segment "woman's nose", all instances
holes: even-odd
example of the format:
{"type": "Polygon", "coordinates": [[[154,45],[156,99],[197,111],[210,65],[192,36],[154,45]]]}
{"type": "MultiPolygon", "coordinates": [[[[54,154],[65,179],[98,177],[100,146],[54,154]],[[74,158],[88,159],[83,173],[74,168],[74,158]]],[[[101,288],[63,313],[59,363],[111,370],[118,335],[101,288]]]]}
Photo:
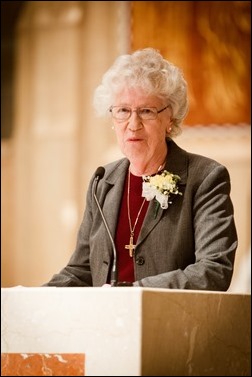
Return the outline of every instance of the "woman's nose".
{"type": "Polygon", "coordinates": [[[135,131],[141,129],[143,127],[141,118],[139,116],[137,112],[138,111],[132,111],[131,117],[129,119],[128,123],[128,127],[131,131],[135,131]]]}

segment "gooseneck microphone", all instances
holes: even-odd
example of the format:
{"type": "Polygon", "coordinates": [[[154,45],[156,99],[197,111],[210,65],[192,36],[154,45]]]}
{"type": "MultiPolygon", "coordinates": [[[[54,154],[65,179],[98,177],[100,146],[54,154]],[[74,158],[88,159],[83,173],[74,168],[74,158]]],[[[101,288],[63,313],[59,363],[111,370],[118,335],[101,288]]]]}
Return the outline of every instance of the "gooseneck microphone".
{"type": "Polygon", "coordinates": [[[117,256],[115,244],[109,228],[107,222],[100,205],[98,199],[96,195],[97,188],[99,180],[103,178],[105,171],[104,167],[99,166],[101,167],[98,167],[95,173],[94,185],[93,196],[94,198],[100,213],[106,229],[112,245],[113,249],[113,261],[111,273],[111,286],[117,286],[117,280],[118,276],[117,267],[117,256]]]}

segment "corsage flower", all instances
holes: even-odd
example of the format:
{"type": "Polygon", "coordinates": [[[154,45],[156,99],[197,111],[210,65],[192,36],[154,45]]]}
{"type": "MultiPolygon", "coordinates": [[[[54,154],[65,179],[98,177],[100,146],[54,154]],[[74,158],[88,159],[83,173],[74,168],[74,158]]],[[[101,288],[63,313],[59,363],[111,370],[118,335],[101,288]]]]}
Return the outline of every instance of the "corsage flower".
{"type": "Polygon", "coordinates": [[[169,201],[170,194],[177,195],[183,195],[179,191],[177,185],[181,178],[177,175],[171,173],[165,170],[152,176],[143,176],[142,196],[146,198],[147,202],[155,198],[159,202],[162,209],[168,208],[168,204],[171,204],[171,201],[169,201]]]}

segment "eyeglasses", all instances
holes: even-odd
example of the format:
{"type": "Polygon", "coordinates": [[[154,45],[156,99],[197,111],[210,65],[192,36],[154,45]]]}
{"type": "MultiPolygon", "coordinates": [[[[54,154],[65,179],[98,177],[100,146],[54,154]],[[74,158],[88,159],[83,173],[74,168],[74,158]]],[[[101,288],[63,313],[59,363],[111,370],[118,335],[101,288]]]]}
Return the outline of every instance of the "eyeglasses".
{"type": "Polygon", "coordinates": [[[170,106],[168,105],[160,110],[156,110],[158,109],[154,107],[148,107],[138,108],[134,110],[133,111],[130,107],[124,106],[110,106],[109,110],[111,114],[114,119],[123,121],[128,120],[131,116],[133,112],[136,112],[138,116],[141,120],[154,120],[157,118],[158,114],[162,112],[170,106]]]}

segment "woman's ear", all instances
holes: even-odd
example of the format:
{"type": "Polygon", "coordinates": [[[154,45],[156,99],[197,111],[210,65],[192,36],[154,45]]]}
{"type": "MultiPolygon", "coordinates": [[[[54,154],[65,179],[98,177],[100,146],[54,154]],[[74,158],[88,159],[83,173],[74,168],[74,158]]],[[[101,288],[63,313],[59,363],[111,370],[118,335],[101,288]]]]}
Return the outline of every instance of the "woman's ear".
{"type": "Polygon", "coordinates": [[[167,123],[166,132],[168,136],[171,132],[172,128],[172,122],[173,124],[172,119],[169,119],[171,120],[167,123]]]}

